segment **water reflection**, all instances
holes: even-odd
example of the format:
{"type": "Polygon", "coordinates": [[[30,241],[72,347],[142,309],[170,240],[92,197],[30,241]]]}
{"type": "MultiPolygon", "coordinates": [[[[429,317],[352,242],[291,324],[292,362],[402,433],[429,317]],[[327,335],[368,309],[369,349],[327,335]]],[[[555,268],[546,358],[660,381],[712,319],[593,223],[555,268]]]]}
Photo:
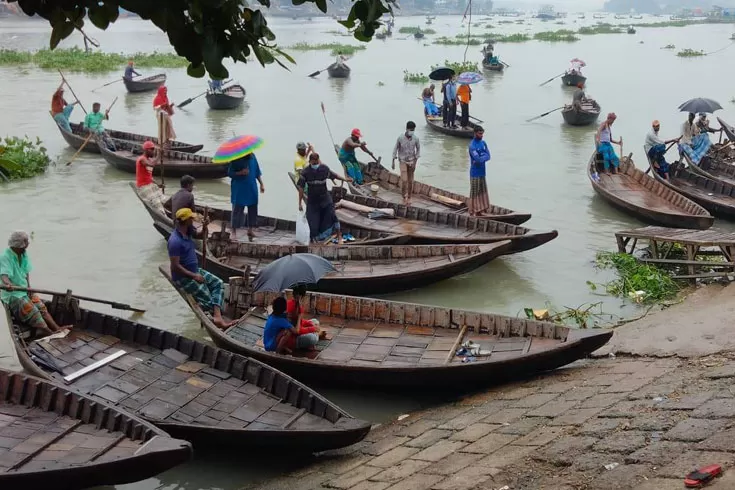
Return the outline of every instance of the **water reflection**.
{"type": "Polygon", "coordinates": [[[351,78],[328,78],[329,84],[331,88],[331,92],[335,95],[336,100],[343,104],[345,97],[345,89],[351,78]]]}

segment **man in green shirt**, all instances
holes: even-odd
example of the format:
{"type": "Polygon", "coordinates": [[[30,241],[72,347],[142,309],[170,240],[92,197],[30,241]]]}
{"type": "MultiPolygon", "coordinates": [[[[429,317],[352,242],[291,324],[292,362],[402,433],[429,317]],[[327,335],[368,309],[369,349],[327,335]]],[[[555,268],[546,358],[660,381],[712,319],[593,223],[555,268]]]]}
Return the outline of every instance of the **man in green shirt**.
{"type": "Polygon", "coordinates": [[[105,131],[103,125],[103,120],[109,120],[109,108],[104,114],[100,112],[100,103],[94,103],[92,107],[92,112],[87,114],[84,120],[83,127],[88,131],[94,133],[99,145],[100,142],[106,146],[111,151],[117,151],[113,140],[105,131]]]}
{"type": "Polygon", "coordinates": [[[30,289],[29,274],[32,269],[31,263],[26,251],[29,244],[29,235],[21,230],[11,233],[8,243],[8,247],[0,256],[0,280],[7,289],[3,289],[0,293],[0,299],[7,307],[17,322],[39,330],[45,334],[51,334],[62,329],[51,316],[42,301],[38,296],[26,291],[17,291],[12,289],[17,288],[30,289]]]}

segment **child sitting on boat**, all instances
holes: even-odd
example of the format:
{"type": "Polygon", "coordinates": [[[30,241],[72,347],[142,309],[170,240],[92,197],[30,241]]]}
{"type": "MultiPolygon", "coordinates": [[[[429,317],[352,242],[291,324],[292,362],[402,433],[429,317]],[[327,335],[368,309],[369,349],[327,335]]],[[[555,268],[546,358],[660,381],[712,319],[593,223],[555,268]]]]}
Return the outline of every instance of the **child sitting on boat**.
{"type": "Polygon", "coordinates": [[[264,346],[267,351],[276,352],[280,354],[292,354],[294,350],[311,349],[316,345],[320,338],[320,329],[310,322],[308,326],[303,324],[297,327],[292,324],[287,314],[287,310],[288,304],[285,298],[280,296],[275,298],[272,304],[273,311],[269,316],[266,322],[264,331],[263,342],[264,346]]]}

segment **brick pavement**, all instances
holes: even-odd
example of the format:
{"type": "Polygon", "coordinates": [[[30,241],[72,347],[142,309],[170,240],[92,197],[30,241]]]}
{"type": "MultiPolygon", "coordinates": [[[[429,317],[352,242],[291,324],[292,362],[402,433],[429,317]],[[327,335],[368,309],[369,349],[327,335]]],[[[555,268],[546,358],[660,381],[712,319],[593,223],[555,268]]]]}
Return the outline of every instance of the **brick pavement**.
{"type": "MultiPolygon", "coordinates": [[[[334,489],[351,490],[493,490],[502,488],[536,490],[628,489],[659,490],[683,488],[682,477],[697,466],[718,463],[730,468],[735,460],[735,356],[713,356],[696,360],[640,358],[584,360],[569,367],[528,381],[493,388],[462,398],[451,404],[415,413],[403,420],[374,429],[363,442],[345,450],[318,456],[313,463],[292,474],[249,488],[300,490],[334,489]],[[610,471],[603,467],[611,462],[620,464],[610,471]]],[[[735,469],[707,488],[735,489],[735,469]]]]}

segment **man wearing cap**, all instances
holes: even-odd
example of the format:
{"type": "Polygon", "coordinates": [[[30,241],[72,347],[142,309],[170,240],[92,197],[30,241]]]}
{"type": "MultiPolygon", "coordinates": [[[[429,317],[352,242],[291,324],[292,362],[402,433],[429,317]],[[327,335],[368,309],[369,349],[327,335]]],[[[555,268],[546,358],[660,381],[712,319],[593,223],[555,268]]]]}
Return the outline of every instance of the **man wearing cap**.
{"type": "Polygon", "coordinates": [[[644,149],[655,171],[664,179],[669,180],[669,164],[665,161],[666,145],[678,141],[680,138],[665,140],[659,137],[660,123],[657,119],[652,122],[652,129],[647,135],[645,140],[644,149]]]}
{"type": "Polygon", "coordinates": [[[136,161],[136,186],[138,195],[146,202],[156,209],[160,213],[165,216],[165,212],[163,200],[162,186],[160,186],[153,181],[153,168],[161,164],[158,160],[153,158],[155,154],[155,146],[153,142],[149,140],[143,143],[143,153],[136,161]]]}
{"type": "Polygon", "coordinates": [[[346,139],[343,144],[338,153],[338,159],[345,169],[346,174],[353,179],[356,184],[361,185],[364,183],[361,168],[356,158],[355,150],[359,148],[366,152],[370,151],[367,148],[366,143],[360,141],[362,134],[360,130],[356,128],[351,131],[351,136],[346,139]]]}
{"type": "Polygon", "coordinates": [[[225,321],[222,316],[221,309],[223,302],[223,281],[217,277],[199,267],[194,238],[205,238],[202,231],[197,232],[193,225],[194,213],[190,208],[182,208],[175,213],[175,228],[168,240],[168,252],[170,259],[171,275],[174,283],[185,292],[191,295],[199,306],[206,312],[212,314],[213,323],[220,329],[226,329],[234,323],[225,321]]]}
{"type": "Polygon", "coordinates": [[[620,161],[613,148],[612,143],[622,145],[622,137],[616,142],[612,137],[611,127],[617,118],[616,114],[611,112],[599,127],[595,137],[597,151],[603,156],[604,162],[604,173],[617,173],[620,161]]]}
{"type": "Polygon", "coordinates": [[[398,159],[400,168],[401,184],[403,199],[405,205],[411,205],[411,198],[413,189],[414,175],[417,162],[420,156],[420,145],[418,137],[414,133],[416,125],[413,121],[408,121],[406,125],[406,130],[398,137],[393,151],[392,168],[395,169],[395,160],[398,159]]]}
{"type": "Polygon", "coordinates": [[[51,110],[52,116],[60,127],[67,132],[72,132],[69,121],[69,118],[74,107],[78,102],[68,104],[64,97],[64,87],[63,89],[64,82],[63,81],[54,94],[53,93],[51,104],[51,110]]]}
{"type": "Polygon", "coordinates": [[[311,152],[313,152],[313,148],[311,144],[308,144],[304,142],[300,142],[296,144],[297,153],[294,162],[294,173],[297,181],[300,176],[301,176],[301,172],[305,169],[308,164],[308,157],[311,152]]]}

